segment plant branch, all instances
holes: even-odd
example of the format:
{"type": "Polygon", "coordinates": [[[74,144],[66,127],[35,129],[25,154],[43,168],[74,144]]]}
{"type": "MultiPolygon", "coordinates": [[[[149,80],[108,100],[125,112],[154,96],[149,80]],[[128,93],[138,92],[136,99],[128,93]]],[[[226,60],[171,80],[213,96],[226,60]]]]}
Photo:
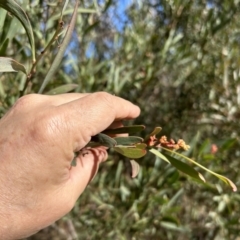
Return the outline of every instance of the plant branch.
{"type": "Polygon", "coordinates": [[[25,91],[26,91],[27,87],[31,81],[36,71],[36,67],[39,62],[45,54],[50,48],[53,43],[57,40],[61,33],[61,32],[63,29],[64,22],[63,21],[63,16],[64,10],[65,10],[68,3],[68,0],[66,0],[63,6],[63,8],[60,15],[60,19],[58,21],[58,25],[56,30],[53,36],[47,45],[44,50],[41,51],[40,55],[38,55],[37,59],[33,62],[32,66],[28,74],[23,88],[20,92],[20,97],[23,96],[25,91]]]}

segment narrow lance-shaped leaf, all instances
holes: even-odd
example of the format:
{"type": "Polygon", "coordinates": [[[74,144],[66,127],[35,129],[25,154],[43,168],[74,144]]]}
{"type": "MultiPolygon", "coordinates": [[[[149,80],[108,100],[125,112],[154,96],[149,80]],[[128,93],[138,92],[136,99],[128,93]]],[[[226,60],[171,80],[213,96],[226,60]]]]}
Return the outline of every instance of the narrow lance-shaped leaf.
{"type": "Polygon", "coordinates": [[[6,52],[9,41],[9,38],[6,38],[0,46],[0,55],[7,55],[5,54],[6,52]]]}
{"type": "Polygon", "coordinates": [[[68,46],[71,39],[72,34],[74,29],[77,17],[78,0],[77,2],[76,0],[76,5],[75,5],[73,14],[71,20],[69,24],[68,29],[64,38],[62,42],[59,50],[44,80],[38,92],[38,93],[42,93],[49,81],[54,78],[54,74],[55,74],[61,62],[64,55],[64,53],[68,46]]]}
{"type": "Polygon", "coordinates": [[[185,163],[170,156],[165,154],[163,154],[157,150],[152,148],[150,151],[151,152],[160,158],[168,163],[172,164],[176,169],[184,173],[189,176],[201,181],[205,182],[205,180],[201,173],[198,172],[193,168],[185,163]]]}
{"type": "Polygon", "coordinates": [[[14,60],[10,58],[2,57],[0,57],[0,72],[16,72],[20,71],[26,74],[27,74],[25,67],[21,64],[14,60]]]}
{"type": "Polygon", "coordinates": [[[67,6],[69,2],[69,0],[65,0],[62,10],[60,15],[60,19],[62,19],[63,14],[66,9],[67,6]]]}
{"type": "Polygon", "coordinates": [[[153,148],[152,148],[148,151],[152,153],[163,160],[168,163],[170,163],[168,159],[160,152],[157,150],[153,148]]]}
{"type": "Polygon", "coordinates": [[[5,19],[7,15],[7,11],[4,9],[0,9],[0,29],[2,29],[4,25],[5,19]]]}
{"type": "Polygon", "coordinates": [[[194,179],[200,180],[204,182],[206,182],[204,177],[203,177],[201,173],[198,172],[193,168],[187,164],[169,155],[165,154],[164,154],[165,156],[171,164],[175,167],[180,171],[191,177],[196,178],[194,179]]]}
{"type": "Polygon", "coordinates": [[[113,149],[124,156],[129,158],[133,158],[135,159],[143,157],[146,153],[146,150],[134,147],[114,147],[113,149]]]}
{"type": "Polygon", "coordinates": [[[236,186],[230,179],[226,178],[226,177],[214,172],[198,163],[191,159],[177,152],[172,151],[166,148],[160,147],[163,149],[168,152],[169,152],[174,155],[178,156],[188,161],[201,168],[215,176],[226,183],[227,184],[232,187],[232,189],[234,192],[237,191],[237,187],[236,186]]]}
{"type": "MultiPolygon", "coordinates": [[[[64,9],[60,12],[62,13],[57,13],[54,15],[50,17],[48,21],[50,22],[60,19],[64,16],[72,13],[72,9],[64,9]]],[[[83,13],[96,13],[98,12],[94,9],[90,9],[78,8],[77,12],[80,14],[83,13]]],[[[66,5],[66,1],[64,4],[66,5]]]]}
{"type": "Polygon", "coordinates": [[[22,24],[25,29],[26,32],[31,46],[33,62],[35,62],[35,44],[34,39],[33,32],[30,21],[29,20],[26,13],[24,11],[14,0],[0,0],[0,7],[3,8],[9,12],[17,18],[22,24]]]}
{"type": "Polygon", "coordinates": [[[76,84],[67,84],[60,86],[53,89],[46,93],[48,95],[53,95],[67,93],[71,91],[72,91],[78,87],[78,85],[76,84]]]}
{"type": "Polygon", "coordinates": [[[143,125],[131,125],[133,126],[129,126],[113,129],[107,129],[103,131],[103,133],[108,134],[121,134],[126,133],[131,134],[139,132],[145,129],[145,126],[143,125]]]}

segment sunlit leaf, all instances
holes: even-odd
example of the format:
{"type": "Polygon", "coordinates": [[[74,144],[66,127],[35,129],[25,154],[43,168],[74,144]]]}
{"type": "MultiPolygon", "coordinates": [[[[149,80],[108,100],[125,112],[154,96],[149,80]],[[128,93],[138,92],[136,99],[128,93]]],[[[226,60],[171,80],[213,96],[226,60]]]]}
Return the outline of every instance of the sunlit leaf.
{"type": "Polygon", "coordinates": [[[72,91],[78,87],[78,85],[76,84],[66,84],[55,88],[51,90],[46,93],[48,95],[53,95],[67,93],[71,91],[72,91]]]}
{"type": "Polygon", "coordinates": [[[130,160],[132,170],[131,173],[131,177],[134,178],[137,176],[140,170],[140,167],[138,163],[134,160],[130,160]]]}
{"type": "Polygon", "coordinates": [[[185,227],[181,226],[177,226],[176,224],[169,222],[161,221],[161,224],[160,222],[161,227],[166,229],[170,231],[176,231],[181,232],[179,231],[183,232],[185,231],[186,233],[187,229],[185,227]]]}
{"type": "Polygon", "coordinates": [[[205,180],[201,173],[198,172],[193,168],[187,164],[169,155],[165,154],[165,156],[168,160],[175,168],[189,176],[201,181],[205,182],[205,180]]]}
{"type": "Polygon", "coordinates": [[[124,156],[129,158],[133,158],[135,159],[143,157],[146,153],[146,150],[134,147],[114,147],[113,149],[124,156]]]}
{"type": "Polygon", "coordinates": [[[145,126],[143,125],[133,125],[131,126],[127,126],[119,128],[113,129],[107,129],[102,133],[109,134],[119,134],[126,133],[131,134],[135,133],[140,132],[145,129],[145,126]]]}
{"type": "Polygon", "coordinates": [[[3,29],[4,24],[6,16],[7,16],[7,11],[3,9],[0,8],[0,29],[3,29]]]}
{"type": "MultiPolygon", "coordinates": [[[[49,18],[49,22],[52,22],[57,20],[66,15],[68,15],[72,13],[72,10],[70,9],[65,9],[64,11],[63,9],[61,13],[57,13],[49,18]]],[[[94,9],[90,9],[78,8],[77,12],[78,14],[85,13],[96,13],[98,12],[94,9]]]]}
{"type": "Polygon", "coordinates": [[[236,186],[230,179],[226,178],[226,177],[214,172],[198,163],[195,161],[177,152],[169,150],[169,149],[161,147],[163,149],[166,151],[171,153],[172,154],[182,158],[188,161],[201,168],[210,173],[218,178],[223,181],[230,186],[231,186],[231,187],[234,192],[237,191],[237,187],[236,186]]]}
{"type": "Polygon", "coordinates": [[[139,137],[133,136],[128,136],[124,137],[114,137],[114,139],[117,143],[117,145],[131,145],[139,143],[142,143],[143,141],[143,139],[139,137]]]}
{"type": "Polygon", "coordinates": [[[152,148],[148,151],[152,153],[163,160],[168,163],[170,163],[168,159],[159,151],[153,148],[152,148]]]}
{"type": "Polygon", "coordinates": [[[27,15],[21,7],[13,0],[0,0],[0,7],[3,8],[9,12],[17,18],[22,24],[26,31],[31,47],[33,59],[34,63],[35,61],[35,45],[33,33],[32,27],[27,15]]]}
{"type": "Polygon", "coordinates": [[[20,71],[26,74],[27,74],[25,67],[21,64],[14,60],[10,58],[2,57],[0,57],[0,72],[16,72],[20,71]]]}

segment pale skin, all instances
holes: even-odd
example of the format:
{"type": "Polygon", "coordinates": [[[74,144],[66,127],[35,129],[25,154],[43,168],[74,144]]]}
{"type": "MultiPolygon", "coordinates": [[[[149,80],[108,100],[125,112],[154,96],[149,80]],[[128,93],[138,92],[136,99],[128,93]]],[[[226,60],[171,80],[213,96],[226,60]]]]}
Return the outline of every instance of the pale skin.
{"type": "Polygon", "coordinates": [[[90,94],[66,94],[54,96],[50,96],[33,94],[22,97],[16,103],[0,121],[0,220],[0,233],[1,239],[9,240],[27,237],[48,226],[69,212],[73,207],[77,199],[97,172],[99,164],[107,159],[107,153],[106,148],[100,147],[88,150],[88,154],[82,154],[81,150],[90,141],[91,137],[110,127],[114,128],[120,126],[122,120],[136,118],[140,112],[139,108],[130,102],[118,97],[102,92],[90,94]],[[74,152],[78,152],[77,166],[72,168],[71,163],[74,156],[74,152]]]}

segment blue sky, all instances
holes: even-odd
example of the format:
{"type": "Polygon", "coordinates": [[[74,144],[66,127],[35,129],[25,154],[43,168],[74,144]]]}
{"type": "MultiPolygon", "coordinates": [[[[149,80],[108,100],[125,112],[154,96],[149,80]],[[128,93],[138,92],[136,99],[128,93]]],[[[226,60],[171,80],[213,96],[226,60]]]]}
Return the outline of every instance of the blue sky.
{"type": "Polygon", "coordinates": [[[116,9],[111,8],[109,12],[114,25],[118,30],[121,30],[123,26],[125,21],[127,21],[127,18],[124,12],[130,6],[132,2],[132,0],[122,0],[117,2],[117,6],[116,9]],[[115,15],[114,13],[115,11],[120,18],[120,20],[115,18],[115,15]]]}
{"type": "MultiPolygon", "coordinates": [[[[132,4],[133,0],[120,0],[115,2],[117,3],[116,7],[110,7],[108,10],[109,15],[113,25],[115,26],[118,31],[121,31],[123,29],[124,25],[124,24],[128,19],[126,15],[125,14],[125,10],[132,4]],[[116,18],[115,14],[117,14],[119,18],[120,19],[116,18]]],[[[92,54],[94,54],[94,45],[90,43],[90,44],[86,52],[87,56],[87,57],[91,57],[92,54]]],[[[66,52],[66,55],[68,55],[71,51],[77,47],[74,45],[74,41],[72,41],[69,46],[66,52]]],[[[99,1],[100,6],[101,5],[105,5],[104,4],[105,1],[99,1]]],[[[69,70],[67,66],[66,71],[69,70]]],[[[71,56],[74,57],[75,59],[75,56],[71,56]]]]}

